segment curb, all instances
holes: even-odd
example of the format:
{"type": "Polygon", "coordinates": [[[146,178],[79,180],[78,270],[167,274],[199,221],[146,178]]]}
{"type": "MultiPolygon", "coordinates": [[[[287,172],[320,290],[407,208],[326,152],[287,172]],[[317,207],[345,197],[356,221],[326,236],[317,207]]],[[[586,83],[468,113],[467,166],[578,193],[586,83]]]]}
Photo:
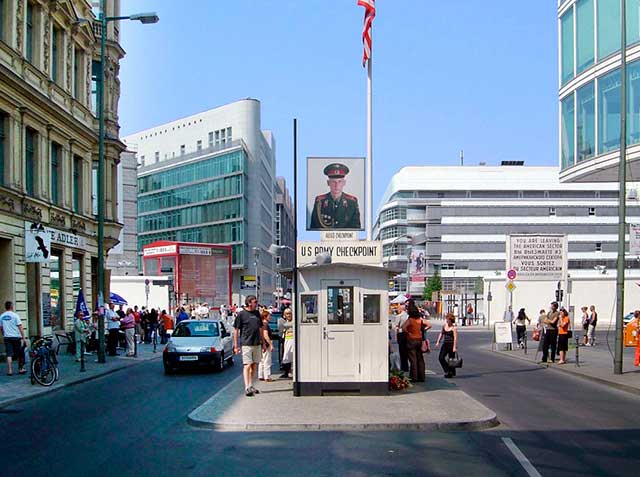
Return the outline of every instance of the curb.
{"type": "Polygon", "coordinates": [[[279,424],[218,424],[214,422],[200,420],[189,415],[186,422],[193,427],[213,430],[223,432],[283,432],[306,431],[310,432],[329,431],[345,432],[350,431],[395,431],[399,430],[412,431],[438,431],[442,432],[459,431],[475,431],[488,429],[501,425],[494,412],[488,417],[476,421],[458,422],[407,423],[377,423],[355,424],[289,424],[285,425],[279,424]]]}
{"type": "Polygon", "coordinates": [[[571,368],[552,366],[537,363],[526,358],[515,355],[507,354],[501,351],[491,351],[494,353],[513,359],[526,362],[538,367],[543,368],[550,369],[550,370],[568,374],[593,382],[609,386],[616,389],[640,396],[640,389],[635,387],[619,383],[602,378],[575,371],[571,368]]]}
{"type": "Polygon", "coordinates": [[[109,375],[128,368],[143,364],[143,363],[155,360],[162,357],[161,353],[160,355],[145,360],[128,363],[125,363],[121,366],[113,368],[97,374],[76,379],[68,382],[62,383],[58,386],[54,387],[44,387],[40,390],[28,395],[0,402],[0,409],[3,409],[17,403],[29,401],[58,391],[72,386],[80,384],[105,376],[109,375]]]}

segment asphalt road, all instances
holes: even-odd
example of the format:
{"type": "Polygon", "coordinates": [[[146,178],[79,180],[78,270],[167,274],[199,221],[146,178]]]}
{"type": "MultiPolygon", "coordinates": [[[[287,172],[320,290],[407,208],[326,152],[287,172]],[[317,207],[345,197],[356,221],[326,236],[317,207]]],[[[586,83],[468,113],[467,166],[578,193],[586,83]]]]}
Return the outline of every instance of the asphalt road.
{"type": "MultiPolygon", "coordinates": [[[[479,432],[439,433],[403,432],[339,433],[219,433],[187,426],[185,416],[240,373],[240,365],[225,369],[222,373],[193,373],[167,377],[162,374],[160,361],[148,362],[108,376],[0,410],[0,439],[5,443],[0,475],[198,476],[225,475],[285,476],[470,475],[476,476],[529,475],[502,438],[509,438],[541,475],[638,475],[640,444],[638,416],[625,420],[619,412],[639,407],[640,398],[477,349],[490,337],[485,333],[464,333],[461,340],[466,366],[454,382],[477,399],[496,411],[503,424],[494,430],[479,432]]],[[[429,359],[430,369],[436,363],[433,355],[429,359]]]]}

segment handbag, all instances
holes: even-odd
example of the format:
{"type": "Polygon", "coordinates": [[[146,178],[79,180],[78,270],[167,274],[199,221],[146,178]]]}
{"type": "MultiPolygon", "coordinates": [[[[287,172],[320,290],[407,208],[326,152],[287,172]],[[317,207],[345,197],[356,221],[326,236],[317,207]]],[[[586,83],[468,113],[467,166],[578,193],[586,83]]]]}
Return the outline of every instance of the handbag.
{"type": "Polygon", "coordinates": [[[431,351],[430,342],[428,339],[424,339],[422,342],[421,349],[422,353],[430,353],[431,351]]]}
{"type": "Polygon", "coordinates": [[[463,364],[463,360],[459,355],[457,352],[455,352],[447,358],[447,363],[450,368],[462,368],[463,364]]]}
{"type": "Polygon", "coordinates": [[[573,332],[570,328],[567,333],[568,340],[569,338],[570,340],[573,336],[573,332]]]}
{"type": "Polygon", "coordinates": [[[532,340],[535,341],[540,341],[541,335],[541,330],[539,329],[534,329],[532,333],[532,340]]]}

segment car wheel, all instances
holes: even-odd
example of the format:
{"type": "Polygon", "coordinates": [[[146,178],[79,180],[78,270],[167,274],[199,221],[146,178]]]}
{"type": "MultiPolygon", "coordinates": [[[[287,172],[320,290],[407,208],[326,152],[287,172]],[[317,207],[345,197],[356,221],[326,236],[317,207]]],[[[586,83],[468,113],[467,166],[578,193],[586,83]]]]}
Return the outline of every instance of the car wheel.
{"type": "Polygon", "coordinates": [[[213,366],[214,370],[218,372],[222,371],[223,368],[224,358],[223,354],[221,353],[218,357],[214,359],[214,364],[213,366]]]}

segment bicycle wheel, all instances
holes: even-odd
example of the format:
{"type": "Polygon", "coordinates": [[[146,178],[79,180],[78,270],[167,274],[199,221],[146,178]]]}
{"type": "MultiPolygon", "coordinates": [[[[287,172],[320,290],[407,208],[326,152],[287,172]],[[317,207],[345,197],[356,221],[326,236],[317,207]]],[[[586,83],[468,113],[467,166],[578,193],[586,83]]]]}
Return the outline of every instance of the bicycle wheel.
{"type": "Polygon", "coordinates": [[[45,386],[51,386],[55,381],[56,377],[56,373],[55,369],[48,357],[42,358],[44,357],[39,356],[32,361],[32,373],[33,377],[38,384],[45,386]]]}

